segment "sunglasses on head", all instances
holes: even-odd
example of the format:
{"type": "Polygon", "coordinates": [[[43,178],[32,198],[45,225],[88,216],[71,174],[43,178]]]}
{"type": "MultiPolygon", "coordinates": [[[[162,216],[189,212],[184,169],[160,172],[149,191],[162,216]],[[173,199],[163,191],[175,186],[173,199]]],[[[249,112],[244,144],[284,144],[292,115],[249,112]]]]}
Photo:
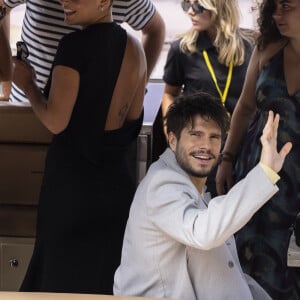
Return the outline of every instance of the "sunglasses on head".
{"type": "Polygon", "coordinates": [[[205,7],[204,7],[197,2],[193,3],[192,3],[188,1],[182,1],[181,4],[183,11],[187,12],[190,8],[191,6],[195,14],[199,14],[204,12],[205,11],[205,7]]]}

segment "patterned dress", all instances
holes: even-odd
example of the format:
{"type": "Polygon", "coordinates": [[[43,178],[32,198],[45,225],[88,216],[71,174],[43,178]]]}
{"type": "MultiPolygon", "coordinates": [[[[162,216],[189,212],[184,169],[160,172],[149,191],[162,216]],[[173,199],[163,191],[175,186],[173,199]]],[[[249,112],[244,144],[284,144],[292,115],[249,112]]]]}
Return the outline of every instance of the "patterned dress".
{"type": "Polygon", "coordinates": [[[257,280],[274,299],[300,299],[300,269],[287,267],[287,253],[291,231],[290,227],[294,221],[296,215],[300,210],[300,90],[293,95],[288,95],[284,74],[283,63],[284,51],[280,50],[263,68],[259,76],[256,87],[257,111],[246,136],[235,168],[237,180],[245,176],[248,171],[259,161],[261,149],[260,137],[270,109],[280,114],[280,122],[278,132],[278,150],[287,142],[291,141],[293,145],[292,151],[288,156],[280,173],[281,179],[278,183],[280,191],[256,213],[246,226],[237,234],[237,246],[243,270],[257,280]]]}

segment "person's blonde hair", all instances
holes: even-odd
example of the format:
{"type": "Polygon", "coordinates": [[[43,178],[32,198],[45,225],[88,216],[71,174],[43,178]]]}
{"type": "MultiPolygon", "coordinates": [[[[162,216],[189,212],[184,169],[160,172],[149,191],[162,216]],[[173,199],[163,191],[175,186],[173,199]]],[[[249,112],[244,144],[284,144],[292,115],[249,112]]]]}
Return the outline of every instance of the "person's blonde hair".
{"type": "MultiPolygon", "coordinates": [[[[199,4],[203,5],[203,7],[211,12],[212,23],[216,31],[216,37],[212,44],[216,47],[218,54],[218,60],[219,62],[228,66],[233,59],[233,65],[235,66],[243,64],[245,57],[245,47],[243,39],[247,40],[249,43],[253,43],[251,36],[251,30],[244,30],[239,28],[240,18],[237,0],[198,0],[199,4]]],[[[189,31],[182,35],[182,39],[180,43],[180,51],[194,53],[197,51],[196,44],[199,33],[200,32],[192,28],[189,31]]]]}

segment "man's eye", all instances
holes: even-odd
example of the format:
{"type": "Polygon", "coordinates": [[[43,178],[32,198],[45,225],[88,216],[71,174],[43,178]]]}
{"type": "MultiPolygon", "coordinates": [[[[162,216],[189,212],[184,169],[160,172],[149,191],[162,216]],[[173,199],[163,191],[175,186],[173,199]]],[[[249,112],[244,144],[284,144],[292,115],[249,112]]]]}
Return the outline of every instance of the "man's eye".
{"type": "Polygon", "coordinates": [[[197,137],[201,136],[201,133],[199,132],[190,132],[191,137],[192,136],[196,136],[197,137]]]}

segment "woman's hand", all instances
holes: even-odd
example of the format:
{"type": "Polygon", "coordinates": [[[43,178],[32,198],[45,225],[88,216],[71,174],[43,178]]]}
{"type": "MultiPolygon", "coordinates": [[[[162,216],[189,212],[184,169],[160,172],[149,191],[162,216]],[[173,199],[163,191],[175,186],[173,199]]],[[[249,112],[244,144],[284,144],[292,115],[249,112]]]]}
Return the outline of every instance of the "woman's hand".
{"type": "Polygon", "coordinates": [[[222,195],[227,193],[229,189],[233,186],[233,162],[227,160],[223,160],[219,165],[217,170],[216,179],[216,188],[218,195],[222,195]]]}
{"type": "Polygon", "coordinates": [[[10,81],[12,76],[12,65],[11,50],[8,38],[6,33],[4,24],[1,23],[2,22],[0,19],[0,82],[3,81],[10,81]]]}
{"type": "Polygon", "coordinates": [[[26,60],[22,60],[18,59],[15,56],[12,58],[13,62],[13,81],[26,95],[26,91],[34,86],[35,86],[35,78],[36,78],[34,69],[30,65],[26,60]]]}

